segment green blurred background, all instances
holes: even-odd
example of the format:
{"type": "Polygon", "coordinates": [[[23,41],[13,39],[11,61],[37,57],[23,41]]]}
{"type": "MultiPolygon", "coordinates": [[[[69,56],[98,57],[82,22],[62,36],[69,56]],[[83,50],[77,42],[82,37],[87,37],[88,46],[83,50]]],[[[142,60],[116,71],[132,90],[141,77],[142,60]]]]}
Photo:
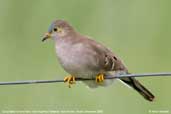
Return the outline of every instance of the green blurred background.
{"type": "MultiPolygon", "coordinates": [[[[0,0],[0,81],[34,80],[49,79],[62,79],[67,74],[60,66],[55,56],[54,43],[50,40],[45,43],[41,43],[41,38],[46,31],[51,22],[56,19],[64,19],[71,23],[79,32],[93,37],[97,41],[101,42],[108,47],[109,47],[123,59],[131,72],[135,73],[156,72],[160,72],[171,71],[171,53],[170,49],[171,37],[171,0],[0,0]]],[[[103,114],[146,114],[150,113],[150,110],[158,111],[162,110],[171,111],[171,102],[170,98],[171,94],[170,85],[171,87],[171,77],[146,77],[138,79],[156,95],[156,100],[151,103],[144,100],[141,96],[131,89],[128,88],[117,81],[111,86],[104,88],[98,88],[94,90],[90,90],[83,83],[77,83],[73,88],[69,89],[67,88],[66,84],[61,83],[30,85],[0,86],[0,111],[7,110],[89,110],[103,110],[103,114]]]]}

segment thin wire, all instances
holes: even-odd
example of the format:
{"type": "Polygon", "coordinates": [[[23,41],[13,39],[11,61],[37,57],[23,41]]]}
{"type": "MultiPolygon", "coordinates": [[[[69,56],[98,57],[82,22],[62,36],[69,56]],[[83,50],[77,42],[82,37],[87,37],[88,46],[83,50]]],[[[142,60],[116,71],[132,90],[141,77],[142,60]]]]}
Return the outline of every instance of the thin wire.
{"type": "MultiPolygon", "coordinates": [[[[150,77],[165,76],[171,76],[171,72],[166,72],[164,73],[150,73],[136,74],[124,74],[120,75],[118,74],[114,76],[105,76],[105,79],[112,79],[124,77],[150,77]]],[[[47,83],[51,83],[64,82],[64,80],[28,80],[24,81],[16,81],[4,82],[0,82],[0,85],[15,85],[30,84],[36,84],[47,83]]],[[[95,80],[95,78],[88,79],[82,78],[76,78],[76,81],[82,81],[91,80],[95,80]]]]}

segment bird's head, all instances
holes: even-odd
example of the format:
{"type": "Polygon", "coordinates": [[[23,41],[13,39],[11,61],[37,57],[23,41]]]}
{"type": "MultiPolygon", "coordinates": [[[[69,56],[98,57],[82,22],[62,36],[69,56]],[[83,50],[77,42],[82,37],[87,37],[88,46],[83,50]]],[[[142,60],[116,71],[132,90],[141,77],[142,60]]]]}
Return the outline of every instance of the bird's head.
{"type": "Polygon", "coordinates": [[[47,34],[46,32],[42,40],[42,41],[46,41],[44,40],[52,38],[54,39],[63,38],[68,35],[69,35],[70,32],[74,30],[73,29],[71,25],[68,25],[70,24],[63,20],[54,20],[56,21],[52,22],[49,28],[47,34]]]}

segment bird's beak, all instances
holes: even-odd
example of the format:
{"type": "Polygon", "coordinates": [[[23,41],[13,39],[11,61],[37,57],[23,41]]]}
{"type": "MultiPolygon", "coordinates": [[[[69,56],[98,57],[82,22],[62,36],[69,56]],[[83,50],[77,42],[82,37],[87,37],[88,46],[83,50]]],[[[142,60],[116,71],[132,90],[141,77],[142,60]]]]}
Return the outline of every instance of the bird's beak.
{"type": "Polygon", "coordinates": [[[48,39],[51,38],[51,33],[47,32],[47,34],[46,32],[43,38],[42,41],[43,42],[48,39]]]}

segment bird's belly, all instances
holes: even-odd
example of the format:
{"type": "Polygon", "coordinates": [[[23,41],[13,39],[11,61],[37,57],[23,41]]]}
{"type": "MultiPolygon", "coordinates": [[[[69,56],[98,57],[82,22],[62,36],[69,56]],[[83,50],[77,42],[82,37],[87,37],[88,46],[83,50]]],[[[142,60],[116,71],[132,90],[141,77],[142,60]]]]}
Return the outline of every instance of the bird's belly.
{"type": "Polygon", "coordinates": [[[90,78],[96,76],[97,73],[98,75],[98,72],[88,68],[85,64],[85,63],[79,60],[74,57],[68,57],[70,58],[65,57],[60,60],[62,66],[66,71],[72,75],[74,75],[76,77],[86,78],[90,78]]]}
{"type": "Polygon", "coordinates": [[[92,66],[95,67],[95,66],[91,61],[90,63],[91,59],[91,56],[82,55],[78,52],[80,51],[74,52],[75,50],[70,53],[64,49],[59,49],[61,50],[57,50],[57,53],[58,59],[60,63],[65,70],[66,71],[70,74],[76,76],[74,77],[88,78],[95,77],[99,72],[99,70],[94,68],[92,68],[92,66]],[[89,60],[90,60],[89,62],[88,60],[89,60]]]}

